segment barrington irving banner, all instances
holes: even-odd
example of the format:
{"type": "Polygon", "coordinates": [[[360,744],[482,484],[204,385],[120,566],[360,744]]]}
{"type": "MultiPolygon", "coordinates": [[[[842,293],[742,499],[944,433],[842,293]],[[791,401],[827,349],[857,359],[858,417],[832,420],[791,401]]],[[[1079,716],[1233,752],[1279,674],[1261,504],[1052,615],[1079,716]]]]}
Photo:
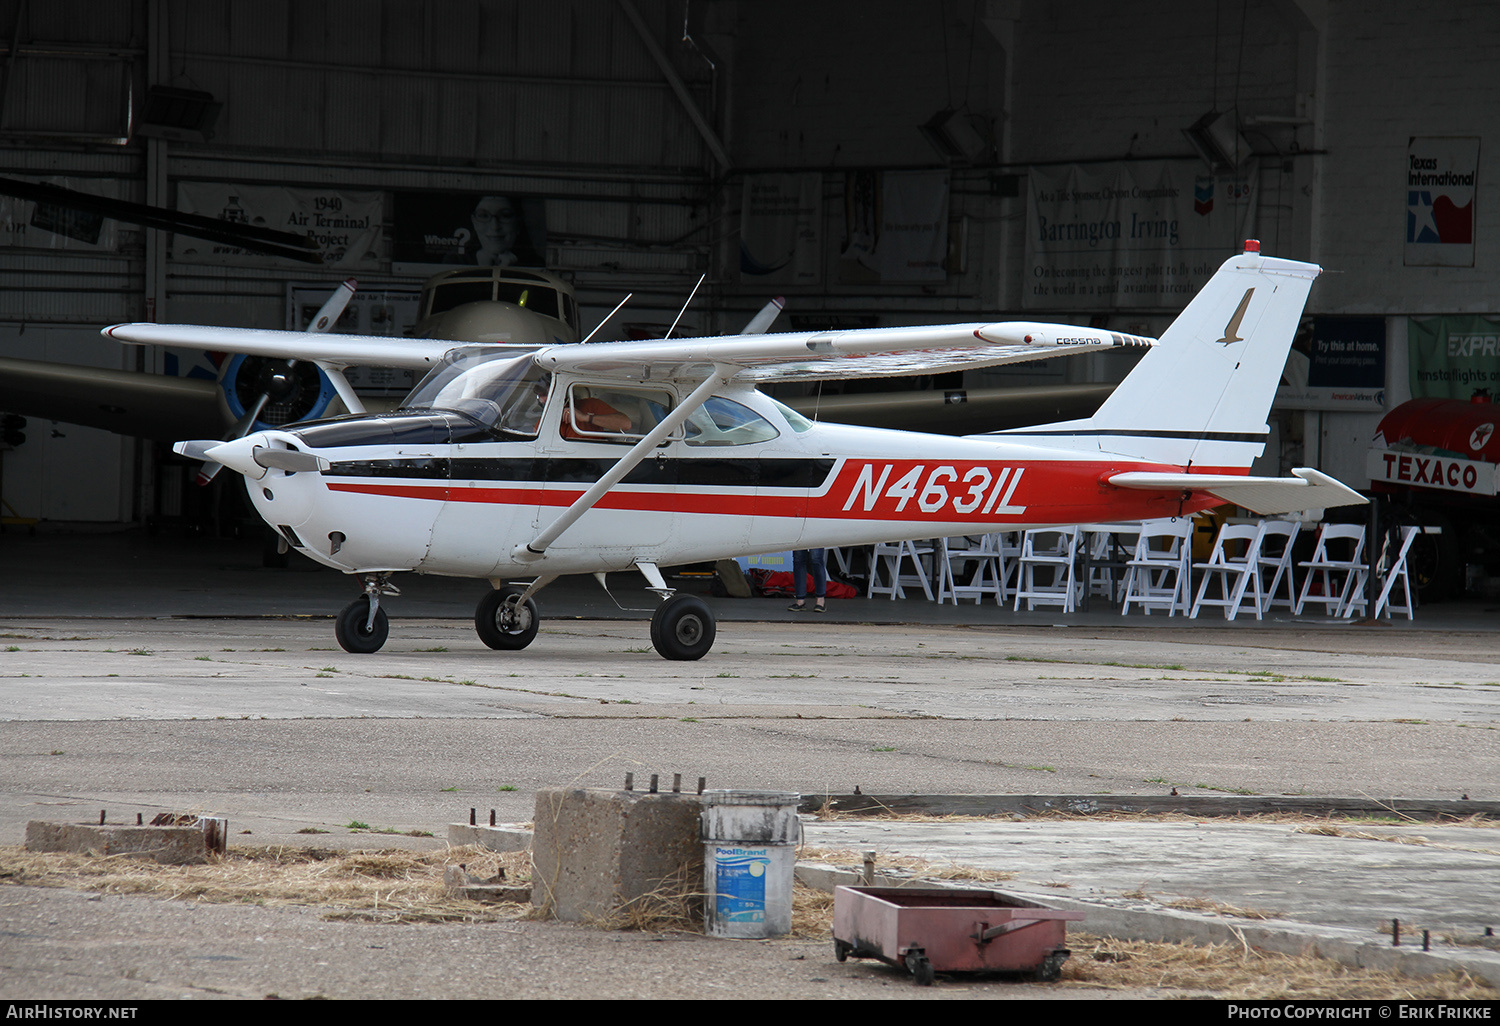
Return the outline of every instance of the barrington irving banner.
{"type": "Polygon", "coordinates": [[[1144,309],[1180,309],[1209,279],[1222,261],[1240,250],[1254,215],[1256,198],[1253,167],[1233,176],[1213,176],[1196,161],[1146,161],[1082,167],[1030,168],[1023,286],[1023,306],[1030,309],[1086,312],[1144,309]]]}

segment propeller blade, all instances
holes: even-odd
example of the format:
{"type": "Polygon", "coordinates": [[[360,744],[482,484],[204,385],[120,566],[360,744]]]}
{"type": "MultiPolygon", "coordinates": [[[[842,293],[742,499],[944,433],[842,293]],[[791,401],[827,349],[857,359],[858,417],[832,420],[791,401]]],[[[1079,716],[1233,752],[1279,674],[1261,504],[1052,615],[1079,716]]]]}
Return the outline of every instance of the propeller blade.
{"type": "MultiPolygon", "coordinates": [[[[307,333],[326,333],[335,325],[353,297],[357,289],[357,279],[349,278],[342,282],[320,309],[307,328],[307,333]]],[[[271,397],[269,391],[261,394],[256,401],[235,424],[223,441],[233,441],[243,437],[250,432],[271,397]]],[[[206,485],[214,479],[221,465],[196,451],[191,457],[204,460],[195,482],[200,486],[206,485]]],[[[287,361],[287,371],[296,366],[296,360],[287,361]]],[[[189,453],[176,449],[185,455],[189,453]]]]}
{"type": "Polygon", "coordinates": [[[785,297],[775,297],[762,308],[746,325],[741,333],[747,335],[762,334],[768,330],[784,307],[785,303],[785,297]]]}
{"type": "Polygon", "coordinates": [[[357,279],[350,278],[343,281],[317,313],[306,330],[311,333],[326,333],[335,325],[354,295],[357,288],[357,279]]]}
{"type": "Polygon", "coordinates": [[[174,443],[172,447],[173,451],[190,459],[207,460],[206,450],[224,443],[220,440],[187,440],[174,443]]]}
{"type": "Polygon", "coordinates": [[[289,472],[319,472],[327,469],[331,466],[330,461],[314,454],[295,450],[255,447],[252,454],[253,461],[260,466],[269,469],[278,469],[289,472]]]}

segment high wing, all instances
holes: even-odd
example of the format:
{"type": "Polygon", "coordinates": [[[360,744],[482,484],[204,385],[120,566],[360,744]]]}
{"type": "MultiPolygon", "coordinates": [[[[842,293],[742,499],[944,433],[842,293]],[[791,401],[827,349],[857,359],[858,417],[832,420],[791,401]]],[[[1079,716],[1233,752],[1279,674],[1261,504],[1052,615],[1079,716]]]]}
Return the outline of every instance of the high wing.
{"type": "Polygon", "coordinates": [[[1055,356],[1155,345],[1154,339],[1090,328],[1032,322],[995,322],[948,325],[865,329],[562,346],[550,347],[538,353],[537,362],[545,368],[628,378],[702,380],[720,368],[737,368],[734,378],[759,382],[840,379],[928,374],[1044,359],[1055,356]]]}
{"type": "MultiPolygon", "coordinates": [[[[100,332],[119,342],[171,346],[307,361],[339,368],[371,364],[405,369],[426,370],[438,363],[446,352],[467,345],[448,340],[416,339],[398,337],[320,334],[298,331],[188,325],[168,325],[143,322],[111,325],[100,332]]],[[[533,345],[517,346],[517,352],[534,349],[533,345]]]]}

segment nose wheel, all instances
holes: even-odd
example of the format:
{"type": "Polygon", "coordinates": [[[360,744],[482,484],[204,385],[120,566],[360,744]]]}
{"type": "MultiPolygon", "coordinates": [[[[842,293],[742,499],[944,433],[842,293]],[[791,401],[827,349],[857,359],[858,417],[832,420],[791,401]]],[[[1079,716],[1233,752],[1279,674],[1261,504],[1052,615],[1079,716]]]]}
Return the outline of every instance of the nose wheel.
{"type": "Polygon", "coordinates": [[[347,652],[361,654],[373,653],[383,646],[388,638],[389,624],[387,614],[380,606],[380,595],[400,595],[399,589],[389,581],[389,571],[361,575],[365,593],[345,607],[335,617],[335,636],[340,646],[347,652]]]}
{"type": "Polygon", "coordinates": [[[387,640],[389,628],[388,617],[384,610],[373,604],[371,596],[361,596],[338,613],[335,619],[335,636],[340,646],[347,652],[359,654],[369,654],[379,650],[387,640]]]}
{"type": "Polygon", "coordinates": [[[653,645],[661,656],[669,660],[690,661],[702,658],[711,649],[716,633],[716,624],[713,614],[702,600],[690,595],[676,595],[665,600],[658,606],[651,620],[651,637],[653,645]]]}

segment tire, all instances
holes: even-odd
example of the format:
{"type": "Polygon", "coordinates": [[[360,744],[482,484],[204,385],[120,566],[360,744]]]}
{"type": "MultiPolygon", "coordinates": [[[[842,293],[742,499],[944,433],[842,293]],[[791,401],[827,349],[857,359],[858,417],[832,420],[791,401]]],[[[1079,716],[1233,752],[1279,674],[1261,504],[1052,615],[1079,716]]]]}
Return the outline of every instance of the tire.
{"type": "Polygon", "coordinates": [[[699,659],[711,649],[716,633],[715,618],[702,599],[687,595],[677,595],[662,603],[653,615],[651,634],[653,645],[661,656],[669,660],[690,661],[699,659]]]}
{"type": "Polygon", "coordinates": [[[853,950],[853,946],[841,940],[834,939],[834,952],[836,960],[841,963],[845,962],[853,950]]]}
{"type": "Polygon", "coordinates": [[[347,652],[358,654],[366,654],[378,651],[385,643],[388,637],[389,627],[388,617],[383,608],[376,609],[373,625],[367,627],[369,616],[369,596],[362,596],[345,607],[335,618],[335,636],[340,646],[347,652]]]}
{"type": "Polygon", "coordinates": [[[512,585],[492,590],[479,602],[475,616],[475,627],[480,640],[491,649],[506,651],[524,649],[534,640],[539,628],[539,615],[535,601],[528,599],[518,606],[514,604],[514,599],[524,593],[524,589],[512,585]]]}
{"type": "Polygon", "coordinates": [[[911,953],[904,958],[907,969],[912,973],[916,986],[931,986],[935,979],[935,971],[929,959],[922,953],[911,953]]]}

